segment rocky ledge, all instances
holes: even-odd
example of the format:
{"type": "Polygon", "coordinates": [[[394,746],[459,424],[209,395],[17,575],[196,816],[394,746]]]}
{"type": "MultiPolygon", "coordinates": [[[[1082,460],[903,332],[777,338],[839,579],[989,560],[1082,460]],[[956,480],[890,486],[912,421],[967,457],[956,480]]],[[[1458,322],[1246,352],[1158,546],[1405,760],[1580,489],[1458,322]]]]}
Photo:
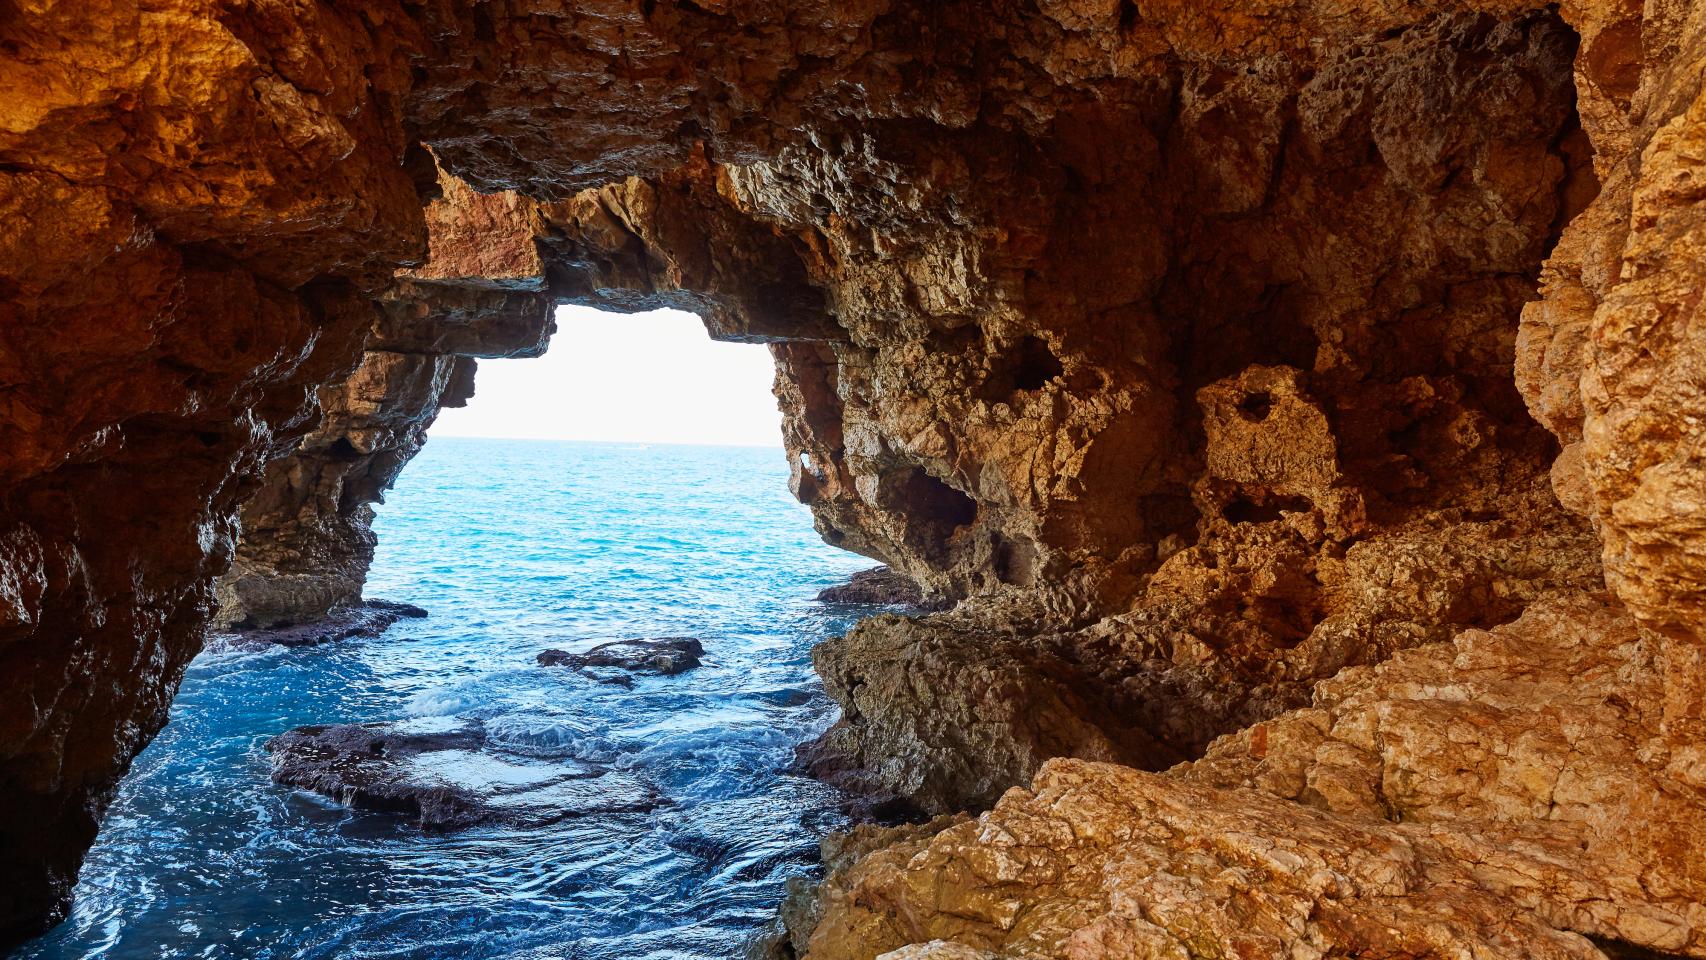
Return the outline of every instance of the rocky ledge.
{"type": "Polygon", "coordinates": [[[1564,960],[1701,955],[1706,949],[1706,865],[1694,842],[1706,829],[1706,799],[1698,789],[1655,768],[1649,758],[1662,737],[1663,689],[1632,617],[1604,597],[1556,597],[1537,603],[1514,623],[1406,652],[1379,666],[1353,669],[1318,687],[1312,704],[1217,741],[1203,759],[1157,774],[1086,760],[1049,760],[1027,786],[1009,791],[983,817],[887,831],[866,827],[850,859],[837,843],[825,849],[833,871],[814,895],[802,892],[789,912],[798,954],[817,960],[967,960],[1115,960],[1202,957],[1522,957],[1564,960]]]}
{"type": "Polygon", "coordinates": [[[942,600],[927,600],[922,590],[914,580],[887,566],[880,566],[854,573],[847,582],[823,589],[816,597],[822,603],[900,607],[922,609],[939,609],[950,604],[942,600]]]}
{"type": "Polygon", "coordinates": [[[244,650],[263,649],[269,646],[308,647],[354,639],[369,639],[378,637],[399,620],[425,618],[429,614],[424,608],[411,604],[380,600],[366,600],[356,604],[336,607],[305,624],[283,624],[267,628],[241,628],[209,634],[207,650],[244,650]]]}
{"type": "Polygon", "coordinates": [[[544,760],[508,754],[491,745],[480,725],[455,721],[422,721],[299,727],[267,741],[275,783],[311,791],[347,805],[396,814],[427,830],[451,830],[493,822],[532,828],[573,817],[648,811],[665,802],[651,786],[628,774],[566,760],[544,760]]]}

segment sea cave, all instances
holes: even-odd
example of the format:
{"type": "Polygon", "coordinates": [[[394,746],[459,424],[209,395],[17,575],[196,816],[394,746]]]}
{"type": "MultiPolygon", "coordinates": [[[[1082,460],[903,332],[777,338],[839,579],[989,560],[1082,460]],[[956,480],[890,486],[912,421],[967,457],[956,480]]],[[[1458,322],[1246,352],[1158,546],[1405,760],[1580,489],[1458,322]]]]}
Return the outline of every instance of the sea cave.
{"type": "MultiPolygon", "coordinates": [[[[0,1],[0,413],[0,937],[22,949],[67,916],[84,859],[132,762],[166,724],[190,663],[215,635],[288,630],[350,644],[420,642],[408,613],[368,588],[386,528],[373,505],[433,469],[427,425],[471,396],[478,362],[575,348],[554,310],[689,311],[712,338],[770,352],[781,422],[772,478],[816,529],[796,557],[854,554],[885,567],[827,595],[887,604],[787,648],[829,711],[751,769],[758,789],[828,789],[846,801],[799,834],[817,845],[793,871],[754,873],[766,915],[712,946],[640,940],[598,956],[860,960],[1206,960],[1216,958],[1706,957],[1706,391],[1706,4],[1154,0],[365,0],[0,1]]],[[[500,931],[448,953],[402,932],[388,944],[400,956],[509,956],[500,931]]],[[[603,652],[659,675],[700,654],[678,644],[603,652]]],[[[521,838],[504,855],[572,866],[577,849],[521,838]]],[[[384,587],[441,546],[400,535],[384,587]]],[[[383,755],[386,744],[343,733],[335,745],[383,755]]],[[[578,647],[556,664],[604,674],[578,647]]],[[[600,802],[640,796],[613,778],[600,802]]]]}

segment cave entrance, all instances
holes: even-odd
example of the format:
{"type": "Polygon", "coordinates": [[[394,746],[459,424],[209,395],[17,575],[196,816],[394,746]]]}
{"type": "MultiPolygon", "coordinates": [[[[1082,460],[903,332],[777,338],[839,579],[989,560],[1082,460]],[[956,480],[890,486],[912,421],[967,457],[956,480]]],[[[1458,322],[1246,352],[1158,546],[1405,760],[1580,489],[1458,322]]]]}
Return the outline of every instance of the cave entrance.
{"type": "MultiPolygon", "coordinates": [[[[705,957],[752,932],[759,889],[779,900],[789,880],[810,870],[820,828],[841,822],[828,787],[784,775],[795,747],[828,725],[831,706],[811,669],[810,648],[850,627],[855,608],[816,602],[815,594],[871,564],[822,542],[807,510],[790,495],[767,348],[710,341],[699,318],[674,311],[624,316],[563,307],[551,348],[540,359],[479,361],[477,394],[467,408],[447,410],[373,518],[378,543],[365,595],[420,605],[428,615],[396,621],[382,634],[301,647],[210,651],[192,664],[166,727],[127,776],[84,868],[70,919],[27,948],[31,959],[143,954],[384,951],[404,937],[415,952],[439,956],[545,951],[573,942],[578,956],[617,958],[667,949],[705,957]],[[619,644],[691,637],[648,648],[619,644]]],[[[332,463],[357,469],[370,440],[354,430],[345,444],[327,443],[332,463]]]]}
{"type": "Polygon", "coordinates": [[[638,314],[615,314],[578,306],[561,306],[556,313],[558,329],[547,352],[538,358],[479,361],[476,397],[464,407],[443,410],[429,434],[435,437],[681,444],[780,448],[782,418],[771,390],[775,369],[767,347],[710,340],[701,319],[684,311],[664,310],[638,314]]]}

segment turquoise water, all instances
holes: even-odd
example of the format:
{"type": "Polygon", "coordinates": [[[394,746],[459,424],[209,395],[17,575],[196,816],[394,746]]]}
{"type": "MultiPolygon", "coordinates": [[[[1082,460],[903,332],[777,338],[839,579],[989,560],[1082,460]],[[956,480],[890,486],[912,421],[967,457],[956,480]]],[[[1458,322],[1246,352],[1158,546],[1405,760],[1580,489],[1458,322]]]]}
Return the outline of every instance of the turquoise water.
{"type": "Polygon", "coordinates": [[[772,915],[787,877],[811,871],[818,834],[841,822],[828,788],[781,772],[795,745],[825,727],[834,713],[809,670],[810,647],[850,626],[850,613],[815,603],[815,592],[870,562],[824,545],[786,489],[786,465],[780,450],[440,439],[430,442],[379,511],[380,548],[367,595],[426,606],[430,618],[401,621],[380,639],[289,651],[203,654],[189,669],[167,727],[134,764],[85,866],[70,920],[20,952],[21,957],[485,958],[671,960],[738,957],[746,937],[772,915]],[[654,812],[570,820],[536,830],[486,826],[452,834],[425,834],[384,814],[354,811],[269,783],[264,740],[295,725],[426,716],[479,718],[496,740],[523,754],[607,763],[649,779],[672,803],[654,812]],[[533,663],[538,651],[633,636],[697,635],[707,646],[706,666],[679,676],[640,679],[631,691],[533,663]]]}

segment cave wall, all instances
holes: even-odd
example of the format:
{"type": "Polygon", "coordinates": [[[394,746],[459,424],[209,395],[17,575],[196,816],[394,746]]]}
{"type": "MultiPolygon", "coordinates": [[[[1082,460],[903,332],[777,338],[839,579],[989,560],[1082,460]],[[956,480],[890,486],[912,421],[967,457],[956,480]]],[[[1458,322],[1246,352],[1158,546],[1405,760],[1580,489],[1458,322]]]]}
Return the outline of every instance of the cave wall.
{"type": "Polygon", "coordinates": [[[427,431],[440,409],[464,405],[473,394],[476,358],[533,357],[543,353],[555,328],[541,260],[534,244],[533,204],[509,192],[482,196],[440,170],[436,196],[427,206],[428,258],[424,266],[403,270],[380,295],[359,366],[344,380],[318,389],[319,424],[288,455],[269,462],[259,491],[243,504],[239,519],[240,534],[231,566],[216,585],[215,626],[223,629],[269,628],[314,622],[334,610],[358,604],[377,542],[371,528],[374,507],[425,442],[427,431]]]}
{"type": "MultiPolygon", "coordinates": [[[[543,350],[550,302],[698,311],[715,337],[772,343],[794,489],[830,541],[884,560],[960,608],[925,620],[872,619],[816,657],[844,718],[804,759],[822,775],[935,812],[987,805],[1061,755],[1155,769],[1202,754],[1216,737],[1308,707],[1315,680],[1509,623],[1551,595],[1611,589],[1648,657],[1623,657],[1624,698],[1641,709],[1638,796],[1699,789],[1706,710],[1696,523],[1700,192],[1702,19],[1691,5],[1298,2],[1269,5],[1082,2],[487,2],[54,4],[0,7],[0,202],[0,678],[0,929],[23,932],[59,915],[111,788],[155,730],[207,622],[294,620],[355,599],[372,547],[367,510],[414,452],[439,405],[466,399],[472,357],[543,350]]],[[[839,870],[796,944],[826,958],[957,935],[977,950],[1021,949],[1022,936],[930,926],[931,911],[880,887],[838,901],[839,870]]],[[[1570,910],[1524,893],[1541,924],[1701,955],[1699,940],[1570,910]]],[[[1064,900],[1089,924],[1114,894],[1089,876],[1064,900]]],[[[1637,914],[1653,906],[1620,882],[1594,888],[1637,914]]],[[[879,880],[948,896],[909,866],[879,880]]],[[[1199,805],[1175,777],[1132,782],[1199,805]]],[[[1261,808],[1255,835],[1305,829],[1261,808]]],[[[1570,861],[1564,880],[1616,869],[1593,857],[1570,861]]],[[[988,838],[954,836],[962,855],[986,863],[988,838]]],[[[1364,935],[1336,927],[1311,934],[1326,950],[1364,935]]],[[[1274,890],[1301,868],[1267,859],[1274,890]]],[[[1686,869],[1646,880],[1693,891],[1686,869]]],[[[1655,808],[1684,824],[1693,799],[1655,808]]],[[[1233,908],[1188,921],[1218,931],[1233,908]]]]}

